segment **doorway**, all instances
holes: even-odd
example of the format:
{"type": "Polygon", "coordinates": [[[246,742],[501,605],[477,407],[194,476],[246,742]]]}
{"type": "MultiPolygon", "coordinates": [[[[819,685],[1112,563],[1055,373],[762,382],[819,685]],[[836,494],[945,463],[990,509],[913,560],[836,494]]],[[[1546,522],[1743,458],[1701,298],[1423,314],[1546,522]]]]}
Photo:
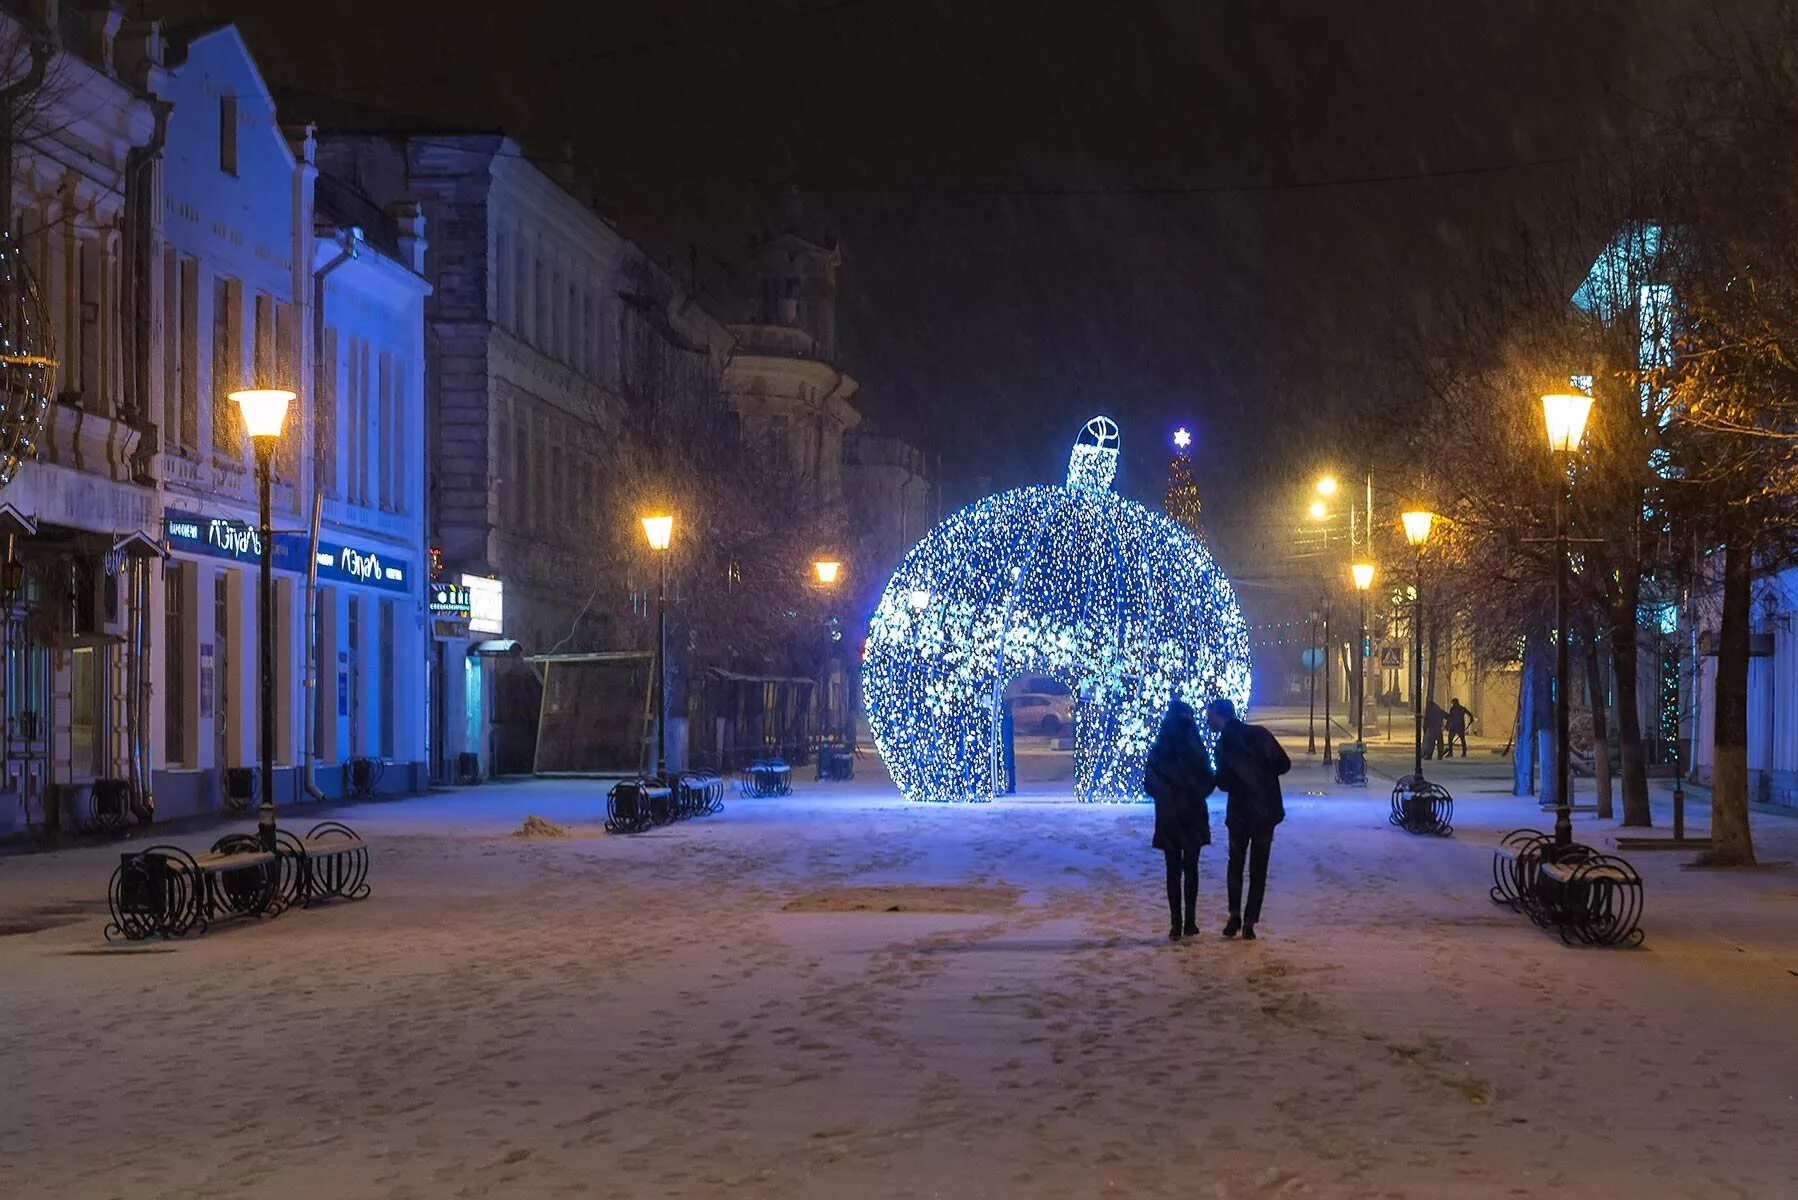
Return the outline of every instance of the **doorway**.
{"type": "Polygon", "coordinates": [[[1074,698],[1068,686],[1047,675],[1023,675],[1010,682],[1003,696],[1007,721],[1002,722],[1002,729],[1009,727],[1011,740],[1009,757],[1014,793],[1024,795],[1072,794],[1075,784],[1074,761],[1074,698]]]}

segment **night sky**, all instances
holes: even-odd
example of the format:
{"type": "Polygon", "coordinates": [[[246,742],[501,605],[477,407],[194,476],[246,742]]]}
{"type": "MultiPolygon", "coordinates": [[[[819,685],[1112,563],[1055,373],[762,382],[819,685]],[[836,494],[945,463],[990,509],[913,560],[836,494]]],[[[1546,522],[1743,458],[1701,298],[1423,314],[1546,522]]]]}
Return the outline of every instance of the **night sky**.
{"type": "MultiPolygon", "coordinates": [[[[212,3],[164,6],[167,11],[237,21],[273,85],[512,134],[548,168],[566,170],[634,235],[686,272],[696,248],[700,294],[726,319],[743,318],[742,250],[755,227],[778,220],[783,193],[799,187],[809,230],[844,241],[842,358],[864,382],[858,399],[869,420],[941,454],[950,503],[986,488],[1060,478],[1068,443],[1086,415],[1105,410],[1124,426],[1125,489],[1153,501],[1163,485],[1165,434],[1183,422],[1199,434],[1199,476],[1227,565],[1245,576],[1265,567],[1248,532],[1287,486],[1327,460],[1332,430],[1394,386],[1394,364],[1436,297],[1466,272],[1469,252],[1544,210],[1595,159],[1622,151],[1673,61],[1692,5],[1488,0],[1395,4],[830,0],[465,4],[414,0],[212,3]]],[[[1399,475],[1390,444],[1336,455],[1399,475]]]]}

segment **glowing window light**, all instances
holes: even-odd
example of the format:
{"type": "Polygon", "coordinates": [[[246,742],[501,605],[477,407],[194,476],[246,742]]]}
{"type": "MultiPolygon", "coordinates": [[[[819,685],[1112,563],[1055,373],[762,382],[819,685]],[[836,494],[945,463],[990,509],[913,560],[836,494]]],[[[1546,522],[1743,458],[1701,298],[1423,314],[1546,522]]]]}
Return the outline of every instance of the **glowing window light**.
{"type": "Polygon", "coordinates": [[[871,622],[864,654],[863,692],[874,739],[898,788],[912,800],[980,800],[998,793],[1003,765],[997,750],[1005,686],[1023,674],[1056,678],[1074,694],[1075,793],[1083,800],[1139,800],[1144,759],[1167,703],[1176,696],[1196,706],[1225,695],[1246,711],[1250,691],[1249,640],[1233,591],[1201,541],[1167,518],[1094,483],[1115,471],[1117,426],[1098,418],[1084,429],[1063,487],[1025,487],[986,498],[951,515],[911,549],[888,583],[871,622]]]}

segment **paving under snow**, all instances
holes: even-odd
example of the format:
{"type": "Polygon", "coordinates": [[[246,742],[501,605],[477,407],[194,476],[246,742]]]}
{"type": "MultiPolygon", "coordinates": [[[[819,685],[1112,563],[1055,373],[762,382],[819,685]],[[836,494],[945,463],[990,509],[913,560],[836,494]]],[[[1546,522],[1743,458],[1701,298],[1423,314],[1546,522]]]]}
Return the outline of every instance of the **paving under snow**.
{"type": "MultiPolygon", "coordinates": [[[[1635,855],[1649,884],[1646,948],[1628,952],[1569,949],[1488,900],[1490,845],[1507,829],[1546,820],[1478,764],[1463,765],[1454,840],[1415,839],[1387,826],[1384,788],[1326,789],[1316,767],[1295,773],[1260,943],[1166,942],[1159,856],[1148,850],[1149,809],[1023,800],[980,806],[907,806],[882,781],[813,785],[782,801],[731,800],[723,815],[632,838],[602,833],[600,786],[581,782],[507,784],[336,811],[375,843],[371,899],[169,943],[108,949],[101,900],[113,847],[0,859],[0,934],[0,976],[0,1197],[1069,1197],[1544,1197],[1787,1197],[1798,1172],[1798,871],[1685,872],[1678,855],[1635,855]],[[567,827],[567,837],[514,838],[528,814],[567,827]]],[[[1798,820],[1756,819],[1763,858],[1798,859],[1798,820]]],[[[1220,855],[1205,853],[1201,905],[1210,931],[1222,921],[1220,855]]],[[[1612,829],[1582,817],[1580,836],[1602,844],[1612,829]]]]}

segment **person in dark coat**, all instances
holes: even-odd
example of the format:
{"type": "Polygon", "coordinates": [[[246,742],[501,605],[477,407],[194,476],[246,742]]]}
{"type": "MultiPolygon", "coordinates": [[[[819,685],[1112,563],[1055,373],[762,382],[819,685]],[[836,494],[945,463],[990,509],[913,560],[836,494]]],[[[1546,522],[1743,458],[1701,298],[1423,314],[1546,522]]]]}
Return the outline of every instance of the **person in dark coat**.
{"type": "Polygon", "coordinates": [[[1153,847],[1163,851],[1166,868],[1166,894],[1170,917],[1169,940],[1196,935],[1195,913],[1200,849],[1212,841],[1206,799],[1215,787],[1210,761],[1192,707],[1177,699],[1170,703],[1145,763],[1144,788],[1156,803],[1153,847]]]}
{"type": "Polygon", "coordinates": [[[1447,739],[1445,757],[1452,757],[1456,741],[1460,741],[1462,758],[1467,757],[1467,734],[1474,715],[1466,708],[1458,698],[1453,698],[1446,716],[1447,739]]]}
{"type": "Polygon", "coordinates": [[[1265,893],[1266,876],[1274,829],[1285,817],[1279,777],[1291,769],[1290,759],[1270,730],[1241,722],[1229,698],[1218,698],[1208,708],[1208,724],[1217,733],[1215,785],[1228,794],[1225,822],[1229,833],[1228,894],[1230,915],[1222,932],[1226,939],[1241,933],[1246,940],[1254,940],[1265,893]],[[1246,907],[1242,906],[1242,885],[1245,862],[1250,876],[1246,907]]]}
{"type": "Polygon", "coordinates": [[[1423,718],[1424,728],[1423,755],[1426,759],[1445,757],[1443,742],[1446,713],[1432,698],[1426,705],[1423,718]]]}

